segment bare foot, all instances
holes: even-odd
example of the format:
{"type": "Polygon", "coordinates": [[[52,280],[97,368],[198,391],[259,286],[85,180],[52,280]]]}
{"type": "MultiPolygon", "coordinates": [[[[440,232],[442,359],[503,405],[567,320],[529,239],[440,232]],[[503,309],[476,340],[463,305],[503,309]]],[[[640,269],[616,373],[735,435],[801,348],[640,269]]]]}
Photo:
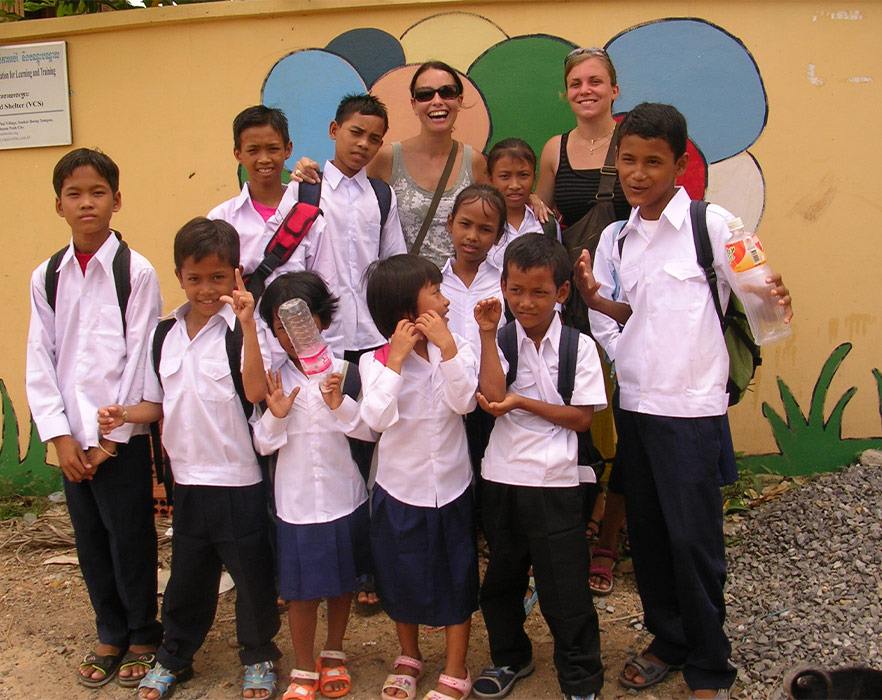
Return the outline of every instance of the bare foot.
{"type": "Polygon", "coordinates": [[[379,603],[379,599],[375,592],[369,591],[359,591],[357,598],[357,603],[364,605],[375,605],[379,603]]]}

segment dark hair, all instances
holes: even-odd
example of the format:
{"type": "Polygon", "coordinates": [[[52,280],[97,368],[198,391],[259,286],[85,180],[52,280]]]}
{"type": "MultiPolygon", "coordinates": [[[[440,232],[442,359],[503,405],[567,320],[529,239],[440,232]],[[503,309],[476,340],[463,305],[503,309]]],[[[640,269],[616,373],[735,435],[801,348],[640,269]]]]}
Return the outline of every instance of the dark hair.
{"type": "Polygon", "coordinates": [[[552,236],[539,233],[528,233],[519,237],[507,246],[504,254],[502,276],[503,281],[507,279],[510,264],[524,271],[539,267],[550,267],[556,288],[561,288],[565,282],[569,281],[572,268],[566,248],[552,236]]]}
{"type": "Polygon", "coordinates": [[[417,301],[419,293],[425,286],[432,284],[440,284],[442,280],[441,272],[435,264],[420,256],[409,254],[401,254],[372,262],[365,272],[366,284],[366,296],[369,312],[380,333],[387,338],[391,337],[399,321],[405,318],[417,318],[417,301]]]}
{"type": "Polygon", "coordinates": [[[183,225],[176,235],[174,241],[174,261],[176,269],[180,270],[185,260],[191,257],[197,263],[208,255],[215,254],[224,262],[234,268],[238,268],[240,257],[240,248],[239,235],[232,225],[222,220],[209,219],[204,217],[195,217],[183,225]]]}
{"type": "Polygon", "coordinates": [[[485,184],[474,184],[468,186],[459,192],[454,202],[450,215],[454,220],[461,205],[477,201],[482,201],[485,211],[488,206],[498,214],[497,241],[504,231],[506,223],[506,204],[504,198],[497,188],[485,184]]]}
{"type": "Polygon", "coordinates": [[[247,108],[238,114],[233,122],[234,145],[236,149],[241,149],[241,135],[244,130],[249,128],[270,125],[278,134],[286,146],[290,141],[287,118],[281,109],[268,107],[263,105],[256,105],[247,108]]]}
{"type": "Polygon", "coordinates": [[[343,97],[337,108],[335,116],[335,120],[338,126],[344,122],[354,114],[362,114],[366,116],[377,116],[383,119],[384,126],[383,133],[387,131],[389,126],[387,109],[384,103],[375,96],[370,94],[348,94],[343,97]]]}
{"type": "Polygon", "coordinates": [[[64,181],[73,174],[78,167],[91,166],[101,177],[107,181],[113,194],[118,193],[119,183],[119,168],[110,157],[98,150],[83,148],[78,148],[66,154],[59,160],[54,169],[52,179],[53,187],[56,195],[60,196],[64,181]]]}
{"type": "Polygon", "coordinates": [[[299,298],[305,301],[312,314],[318,316],[323,326],[329,326],[338,307],[338,298],[333,296],[321,276],[313,271],[298,271],[285,273],[274,279],[266,289],[259,303],[259,313],[269,328],[273,328],[275,315],[282,304],[292,299],[299,298]]]}
{"type": "Polygon", "coordinates": [[[420,75],[428,70],[433,69],[440,70],[449,73],[453,79],[455,84],[461,96],[464,91],[464,86],[462,81],[455,69],[445,62],[437,60],[431,60],[424,63],[417,69],[412,78],[409,89],[412,97],[414,95],[415,85],[417,80],[420,75]]]}
{"type": "Polygon", "coordinates": [[[487,170],[488,174],[492,174],[493,169],[497,161],[503,157],[506,156],[516,160],[523,160],[529,163],[535,174],[537,163],[537,159],[535,153],[529,144],[524,140],[517,138],[507,138],[496,143],[491,149],[487,157],[487,170]]]}
{"type": "Polygon", "coordinates": [[[686,120],[676,108],[670,105],[644,102],[637,105],[624,117],[619,128],[619,142],[627,135],[634,135],[645,139],[658,138],[664,140],[670,147],[677,160],[686,152],[688,134],[686,120]]]}

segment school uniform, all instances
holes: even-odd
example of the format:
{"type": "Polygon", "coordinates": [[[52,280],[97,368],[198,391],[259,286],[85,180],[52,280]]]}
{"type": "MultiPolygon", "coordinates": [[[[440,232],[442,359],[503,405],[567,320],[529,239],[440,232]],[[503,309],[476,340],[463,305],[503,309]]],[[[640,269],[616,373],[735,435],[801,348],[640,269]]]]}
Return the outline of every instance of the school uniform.
{"type": "Polygon", "coordinates": [[[224,305],[191,340],[188,335],[185,318],[190,306],[188,302],[174,312],[175,323],[163,342],[158,375],[154,371],[152,354],[145,374],[144,399],[163,405],[163,440],[175,477],[171,576],[164,595],[162,614],[164,639],[156,660],[174,672],[188,668],[213,623],[222,565],[226,567],[237,587],[236,621],[240,660],[245,666],[281,657],[272,640],[279,627],[264,491],[245,413],[233,384],[225,340],[227,330],[234,328],[235,316],[230,306],[224,305]]]}
{"type": "Polygon", "coordinates": [[[385,366],[382,350],[364,355],[359,363],[363,389],[361,414],[367,424],[381,435],[378,445],[376,482],[372,497],[371,542],[378,594],[386,612],[396,622],[442,626],[464,623],[477,608],[478,571],[472,512],[471,476],[462,417],[476,406],[477,360],[469,344],[462,337],[454,336],[458,351],[453,358],[442,362],[440,348],[428,343],[428,361],[411,352],[405,360],[400,375],[385,366]]]}
{"type": "MultiPolygon", "coordinates": [[[[331,410],[324,401],[318,383],[310,380],[289,361],[280,370],[283,389],[288,394],[296,388],[300,389],[287,416],[277,419],[268,409],[254,427],[254,445],[260,454],[271,454],[278,450],[275,478],[275,499],[278,519],[279,593],[285,600],[311,600],[335,597],[354,590],[357,574],[365,565],[358,559],[369,551],[368,532],[367,493],[364,482],[350,453],[347,435],[372,440],[376,437],[361,419],[357,402],[347,395],[337,409],[331,410]]],[[[343,361],[334,359],[334,372],[342,372],[343,361]]]]}
{"type": "MultiPolygon", "coordinates": [[[[503,236],[491,249],[488,254],[488,259],[494,265],[501,270],[503,265],[504,252],[508,245],[517,238],[527,233],[544,233],[542,224],[537,218],[529,205],[525,206],[525,214],[519,226],[515,227],[506,220],[503,236]]],[[[557,240],[561,240],[560,226],[556,222],[557,240]]]]}
{"type": "MultiPolygon", "coordinates": [[[[531,563],[543,614],[555,641],[554,660],[561,689],[565,694],[586,695],[600,690],[603,680],[597,617],[588,587],[590,557],[584,534],[583,493],[579,488],[578,441],[576,433],[518,408],[497,418],[483,461],[483,525],[491,554],[481,591],[481,607],[487,627],[492,661],[495,666],[516,666],[528,664],[532,657],[531,643],[523,628],[525,618],[523,599],[531,563]]],[[[509,392],[557,405],[564,405],[557,389],[561,322],[556,313],[538,349],[517,321],[518,370],[509,392]]],[[[606,400],[601,368],[593,340],[582,335],[579,344],[571,405],[605,408],[606,400]]],[[[504,372],[509,366],[499,349],[504,372]]]]}
{"type": "MultiPolygon", "coordinates": [[[[132,250],[130,270],[131,293],[126,310],[125,333],[111,265],[120,243],[112,234],[87,263],[84,275],[75,256],[72,242],[59,265],[55,311],[48,305],[45,283],[48,259],[35,270],[31,279],[31,314],[27,352],[26,387],[30,409],[41,440],[46,441],[58,436],[71,435],[84,451],[99,444],[97,408],[113,403],[130,404],[141,402],[148,337],[160,314],[162,303],[156,274],[147,259],[132,250]]],[[[156,538],[153,514],[152,479],[147,426],[125,424],[106,437],[117,443],[117,456],[99,465],[92,479],[76,483],[63,479],[82,572],[95,613],[100,642],[119,647],[157,643],[162,633],[156,618],[156,538]]]]}
{"type": "MultiPolygon", "coordinates": [[[[616,347],[616,365],[621,391],[620,453],[634,566],[648,629],[656,636],[648,649],[668,664],[685,664],[684,677],[691,689],[730,687],[736,673],[728,661],[730,645],[722,626],[725,610],[723,595],[726,567],[719,482],[720,463],[732,455],[726,415],[728,356],[707,281],[697,262],[686,191],[679,188],[656,222],[644,222],[635,209],[619,236],[611,258],[621,284],[622,299],[633,310],[616,347]]],[[[725,261],[728,211],[711,205],[706,218],[717,272],[721,304],[726,307],[733,275],[725,261]]]]}

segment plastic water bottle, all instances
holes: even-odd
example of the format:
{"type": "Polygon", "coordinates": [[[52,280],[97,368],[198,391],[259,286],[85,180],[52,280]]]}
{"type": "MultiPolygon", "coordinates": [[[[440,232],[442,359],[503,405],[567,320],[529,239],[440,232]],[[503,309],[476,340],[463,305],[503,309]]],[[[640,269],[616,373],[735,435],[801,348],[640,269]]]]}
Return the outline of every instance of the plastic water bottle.
{"type": "Polygon", "coordinates": [[[278,310],[278,315],[281,322],[294,347],[303,370],[309,379],[323,383],[330,375],[333,369],[332,356],[317,327],[307,303],[302,298],[294,298],[283,303],[278,310]]]}
{"type": "Polygon", "coordinates": [[[750,327],[757,345],[765,345],[790,336],[792,332],[790,325],[784,323],[785,309],[778,304],[779,298],[771,294],[775,286],[765,281],[773,273],[767,262],[761,243],[755,234],[746,232],[741,218],[735,218],[727,222],[732,236],[726,245],[727,260],[734,273],[737,287],[736,292],[743,304],[750,327]]]}

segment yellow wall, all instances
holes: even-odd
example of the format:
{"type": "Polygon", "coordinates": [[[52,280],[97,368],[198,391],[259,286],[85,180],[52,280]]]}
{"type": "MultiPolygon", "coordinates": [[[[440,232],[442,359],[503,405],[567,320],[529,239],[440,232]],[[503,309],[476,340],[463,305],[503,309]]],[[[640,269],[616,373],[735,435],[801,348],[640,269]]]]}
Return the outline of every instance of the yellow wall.
{"type": "MultiPolygon", "coordinates": [[[[832,383],[833,402],[852,384],[859,390],[845,413],[844,437],[880,436],[879,406],[871,369],[879,365],[880,335],[878,291],[882,257],[878,238],[880,137],[880,3],[865,3],[842,19],[800,2],[638,2],[372,2],[321,0],[253,0],[133,11],[0,25],[0,45],[64,39],[68,44],[74,146],[101,147],[121,165],[123,206],[113,223],[158,268],[167,310],[182,301],[172,272],[171,239],[179,224],[237,193],[230,133],[231,118],[243,107],[260,101],[262,80],[283,55],[302,48],[322,47],[346,29],[377,26],[397,37],[416,22],[443,11],[475,12],[498,24],[509,36],[546,32],[585,46],[602,45],[629,27],[664,17],[701,17],[741,39],[757,61],[768,94],[768,125],[750,150],[762,165],[765,181],[765,210],[759,231],[774,267],[782,272],[794,294],[796,316],[793,339],[767,349],[755,393],[731,411],[737,449],[755,453],[775,450],[771,431],[761,412],[762,400],[780,408],[775,379],[782,376],[805,409],[821,365],[836,345],[849,340],[855,347],[832,383]]],[[[28,280],[33,267],[68,240],[65,225],[54,213],[50,171],[67,147],[0,151],[2,198],[3,295],[0,373],[18,410],[20,423],[25,423],[24,353],[28,319],[28,280]]],[[[448,36],[452,51],[468,51],[468,37],[448,36]]]]}

